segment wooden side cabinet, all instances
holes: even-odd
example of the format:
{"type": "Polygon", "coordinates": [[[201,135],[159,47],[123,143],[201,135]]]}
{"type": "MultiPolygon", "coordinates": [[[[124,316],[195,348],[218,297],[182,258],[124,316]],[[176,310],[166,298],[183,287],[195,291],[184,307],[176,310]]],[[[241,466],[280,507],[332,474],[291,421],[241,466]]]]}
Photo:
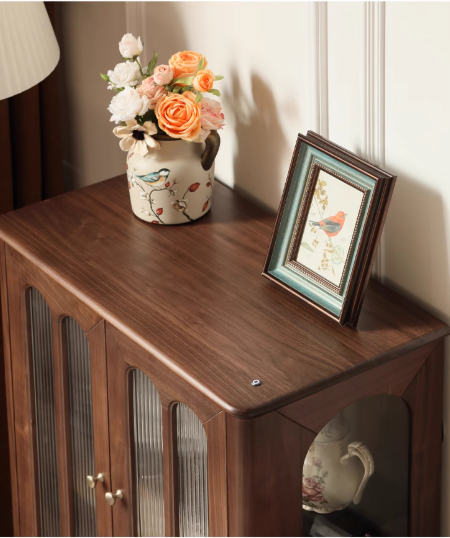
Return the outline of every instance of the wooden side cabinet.
{"type": "Polygon", "coordinates": [[[403,399],[409,412],[409,488],[408,531],[410,535],[439,536],[440,467],[442,434],[443,341],[449,330],[445,324],[377,282],[371,282],[357,331],[337,324],[260,276],[274,219],[217,183],[212,213],[192,225],[169,227],[148,225],[132,216],[123,176],[0,217],[1,290],[14,526],[16,536],[297,536],[308,533],[302,508],[302,466],[307,451],[315,436],[337,412],[369,396],[389,394],[403,399]]]}

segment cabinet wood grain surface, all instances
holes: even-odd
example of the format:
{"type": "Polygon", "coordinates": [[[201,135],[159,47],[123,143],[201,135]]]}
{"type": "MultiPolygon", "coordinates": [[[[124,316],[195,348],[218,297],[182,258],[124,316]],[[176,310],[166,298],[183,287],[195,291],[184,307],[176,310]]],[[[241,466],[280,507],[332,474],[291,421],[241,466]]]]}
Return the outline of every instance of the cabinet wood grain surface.
{"type": "Polygon", "coordinates": [[[208,522],[210,536],[302,535],[302,469],[304,457],[316,434],[339,410],[370,395],[391,394],[405,400],[410,415],[410,493],[409,534],[427,536],[438,532],[442,407],[443,342],[449,326],[374,279],[369,284],[357,329],[342,326],[261,276],[275,218],[216,182],[212,211],[195,223],[178,226],[149,225],[132,215],[125,175],[0,216],[1,289],[12,508],[15,536],[41,535],[28,303],[28,288],[35,287],[47,302],[52,318],[61,529],[62,535],[74,535],[74,521],[67,364],[64,327],[65,319],[72,316],[85,332],[90,348],[95,469],[86,469],[86,474],[102,472],[105,480],[95,488],[97,535],[133,536],[138,534],[131,386],[131,372],[141,370],[152,382],[161,400],[165,535],[179,535],[180,485],[177,445],[176,405],[184,403],[196,414],[207,438],[208,522]],[[105,493],[121,489],[124,497],[111,506],[106,503],[105,493]]]}
{"type": "Polygon", "coordinates": [[[255,416],[289,403],[336,382],[446,335],[448,330],[445,324],[379,283],[372,281],[365,300],[358,329],[342,328],[260,277],[269,241],[274,218],[244,200],[222,185],[216,183],[214,210],[191,226],[150,226],[136,218],[130,211],[126,180],[123,176],[4,215],[0,217],[0,238],[128,336],[229,413],[244,417],[255,416]],[[264,383],[257,390],[249,384],[255,377],[264,383]]]}

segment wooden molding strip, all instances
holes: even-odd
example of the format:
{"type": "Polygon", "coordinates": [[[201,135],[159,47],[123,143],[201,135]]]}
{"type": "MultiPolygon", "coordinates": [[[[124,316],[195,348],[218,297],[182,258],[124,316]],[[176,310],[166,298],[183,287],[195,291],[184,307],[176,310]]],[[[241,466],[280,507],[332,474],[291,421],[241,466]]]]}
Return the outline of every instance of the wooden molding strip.
{"type": "MultiPolygon", "coordinates": [[[[385,162],[385,2],[365,2],[365,22],[364,87],[364,158],[384,169],[385,162]]],[[[382,235],[374,263],[372,275],[384,282],[385,272],[385,247],[384,236],[382,235]]]]}
{"type": "Polygon", "coordinates": [[[329,127],[328,100],[328,47],[327,2],[317,2],[311,4],[310,8],[311,40],[311,93],[312,117],[315,123],[314,130],[318,132],[324,137],[328,137],[329,127]]]}

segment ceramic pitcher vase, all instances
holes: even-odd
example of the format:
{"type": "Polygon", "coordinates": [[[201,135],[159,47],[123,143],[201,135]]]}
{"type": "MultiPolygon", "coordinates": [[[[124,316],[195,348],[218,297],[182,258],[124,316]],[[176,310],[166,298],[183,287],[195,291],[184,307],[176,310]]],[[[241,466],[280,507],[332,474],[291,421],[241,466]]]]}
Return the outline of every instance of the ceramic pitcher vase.
{"type": "Polygon", "coordinates": [[[142,220],[150,223],[167,225],[184,224],[195,220],[206,214],[211,207],[214,181],[214,161],[220,146],[220,137],[216,131],[212,131],[203,144],[193,143],[174,139],[166,135],[157,135],[153,137],[160,142],[160,150],[150,149],[145,157],[130,151],[127,156],[127,174],[131,205],[133,213],[142,220]]]}
{"type": "Polygon", "coordinates": [[[374,463],[371,453],[363,443],[356,441],[351,441],[350,429],[341,412],[331,420],[316,437],[309,450],[304,462],[303,472],[302,503],[304,509],[321,513],[328,513],[348,507],[351,502],[358,504],[369,479],[374,471],[374,463]]]}

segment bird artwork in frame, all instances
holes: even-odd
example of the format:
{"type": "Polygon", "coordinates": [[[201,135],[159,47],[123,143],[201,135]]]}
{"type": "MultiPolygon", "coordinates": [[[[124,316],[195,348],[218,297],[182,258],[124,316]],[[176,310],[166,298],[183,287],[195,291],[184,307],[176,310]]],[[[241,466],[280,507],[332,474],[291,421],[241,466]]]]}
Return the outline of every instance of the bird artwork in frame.
{"type": "Polygon", "coordinates": [[[336,320],[342,325],[356,326],[360,312],[365,289],[369,279],[374,257],[395,182],[395,177],[313,132],[308,132],[307,136],[299,135],[282,199],[263,275],[286,288],[336,320]]]}
{"type": "Polygon", "coordinates": [[[317,175],[312,199],[300,243],[296,260],[302,265],[330,282],[334,286],[340,286],[346,265],[365,194],[361,189],[352,185],[320,168],[317,175]]]}

